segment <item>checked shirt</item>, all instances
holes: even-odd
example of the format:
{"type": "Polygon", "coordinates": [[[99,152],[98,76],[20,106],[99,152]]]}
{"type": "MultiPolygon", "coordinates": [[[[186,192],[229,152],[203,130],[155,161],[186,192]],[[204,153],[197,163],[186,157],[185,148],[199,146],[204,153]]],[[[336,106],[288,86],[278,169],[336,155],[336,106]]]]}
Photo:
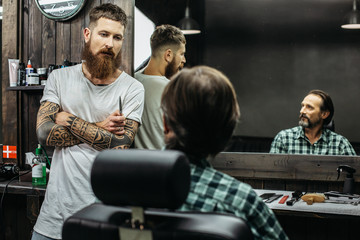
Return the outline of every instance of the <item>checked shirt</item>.
{"type": "Polygon", "coordinates": [[[340,135],[335,133],[328,129],[323,129],[322,134],[317,142],[312,145],[306,136],[305,136],[303,128],[299,126],[293,128],[280,131],[276,136],[273,141],[271,145],[270,153],[297,154],[306,154],[329,155],[356,155],[355,151],[349,141],[344,137],[340,135]]]}
{"type": "Polygon", "coordinates": [[[253,233],[255,239],[288,239],[285,233],[276,218],[274,214],[257,195],[250,186],[212,168],[209,163],[204,163],[204,160],[202,166],[198,166],[190,163],[191,171],[191,185],[189,194],[184,204],[180,207],[179,211],[194,211],[213,212],[233,214],[245,220],[253,233]]]}

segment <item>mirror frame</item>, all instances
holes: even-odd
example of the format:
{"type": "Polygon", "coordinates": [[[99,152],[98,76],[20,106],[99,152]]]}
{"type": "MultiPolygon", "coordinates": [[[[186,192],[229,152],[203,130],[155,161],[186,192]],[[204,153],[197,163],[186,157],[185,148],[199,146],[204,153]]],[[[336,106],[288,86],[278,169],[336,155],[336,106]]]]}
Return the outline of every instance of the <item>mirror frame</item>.
{"type": "MultiPolygon", "coordinates": [[[[41,2],[41,0],[37,0],[35,0],[36,4],[38,8],[44,16],[52,20],[59,21],[65,21],[73,17],[81,11],[81,10],[84,6],[86,2],[86,0],[78,0],[79,2],[79,3],[74,10],[68,11],[63,14],[64,15],[59,16],[50,14],[46,12],[44,6],[39,3],[39,1],[41,2]]],[[[60,0],[56,2],[59,3],[65,3],[70,2],[65,0],[63,1],[60,0]]]]}

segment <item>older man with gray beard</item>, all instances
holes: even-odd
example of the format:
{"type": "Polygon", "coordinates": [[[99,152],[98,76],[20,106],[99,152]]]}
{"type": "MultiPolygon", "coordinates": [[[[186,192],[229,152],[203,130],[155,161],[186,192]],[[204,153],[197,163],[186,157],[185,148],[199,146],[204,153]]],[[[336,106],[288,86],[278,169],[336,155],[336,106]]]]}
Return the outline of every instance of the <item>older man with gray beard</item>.
{"type": "Polygon", "coordinates": [[[272,143],[270,153],[299,154],[339,155],[357,155],[349,141],[344,137],[324,127],[331,122],[334,114],[334,107],[330,96],[325,92],[321,90],[311,90],[301,103],[301,107],[299,119],[299,126],[281,131],[277,134],[272,143]]]}

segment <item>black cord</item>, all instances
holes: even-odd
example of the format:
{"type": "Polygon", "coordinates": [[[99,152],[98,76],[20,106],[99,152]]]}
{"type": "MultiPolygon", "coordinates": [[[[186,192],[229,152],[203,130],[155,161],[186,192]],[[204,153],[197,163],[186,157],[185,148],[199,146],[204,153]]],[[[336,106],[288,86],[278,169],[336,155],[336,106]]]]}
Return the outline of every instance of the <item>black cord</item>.
{"type": "Polygon", "coordinates": [[[18,175],[10,179],[8,183],[6,185],[2,194],[0,205],[0,227],[1,225],[5,234],[5,226],[3,220],[3,202],[5,194],[7,190],[9,184],[14,180],[18,178],[20,178],[20,176],[22,176],[26,174],[27,174],[33,170],[30,170],[26,172],[18,175]]]}

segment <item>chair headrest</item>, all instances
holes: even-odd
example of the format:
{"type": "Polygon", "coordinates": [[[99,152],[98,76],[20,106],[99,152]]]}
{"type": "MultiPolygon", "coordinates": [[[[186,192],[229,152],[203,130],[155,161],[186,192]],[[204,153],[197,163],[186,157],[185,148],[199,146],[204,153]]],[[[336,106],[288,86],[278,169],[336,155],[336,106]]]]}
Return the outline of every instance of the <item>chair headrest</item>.
{"type": "Polygon", "coordinates": [[[187,197],[190,185],[190,170],[189,163],[186,156],[181,152],[177,151],[139,150],[132,149],[128,150],[106,150],[99,153],[94,161],[91,173],[91,183],[93,191],[98,199],[100,199],[104,204],[118,206],[140,206],[146,208],[162,208],[175,209],[181,206],[187,197]]]}

